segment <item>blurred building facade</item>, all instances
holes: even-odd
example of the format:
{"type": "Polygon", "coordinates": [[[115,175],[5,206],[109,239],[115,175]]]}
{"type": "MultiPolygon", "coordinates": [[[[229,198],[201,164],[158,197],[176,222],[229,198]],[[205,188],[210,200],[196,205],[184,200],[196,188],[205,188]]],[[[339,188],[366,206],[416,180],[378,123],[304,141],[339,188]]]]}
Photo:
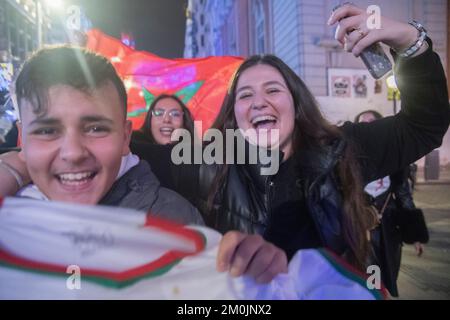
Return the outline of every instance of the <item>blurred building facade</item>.
{"type": "MultiPolygon", "coordinates": [[[[34,51],[44,45],[49,44],[82,42],[82,33],[91,28],[91,23],[80,7],[66,4],[62,1],[48,0],[0,0],[0,147],[4,147],[3,140],[8,139],[10,130],[15,128],[13,124],[17,118],[17,110],[15,110],[10,98],[10,87],[15,75],[22,64],[30,55],[34,51]]],[[[6,141],[6,145],[10,145],[10,141],[6,141]]]]}

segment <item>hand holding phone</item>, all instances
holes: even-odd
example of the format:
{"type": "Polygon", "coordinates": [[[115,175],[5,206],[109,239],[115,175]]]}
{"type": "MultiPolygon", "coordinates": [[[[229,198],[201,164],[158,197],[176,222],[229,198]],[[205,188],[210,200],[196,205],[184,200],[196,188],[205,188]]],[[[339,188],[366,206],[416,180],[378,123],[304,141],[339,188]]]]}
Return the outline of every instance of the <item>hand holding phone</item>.
{"type": "MultiPolygon", "coordinates": [[[[381,43],[375,43],[365,49],[361,52],[360,56],[371,75],[376,79],[380,78],[392,70],[392,65],[389,59],[380,44],[381,43]]],[[[333,8],[333,12],[345,5],[353,6],[352,2],[345,2],[333,8]]],[[[356,27],[353,29],[348,29],[346,33],[348,35],[355,30],[361,30],[356,27]]],[[[339,22],[347,17],[343,15],[343,17],[337,20],[339,22]]],[[[360,32],[364,37],[364,33],[360,32]]]]}
{"type": "Polygon", "coordinates": [[[362,60],[372,76],[376,79],[383,77],[384,75],[392,70],[392,65],[389,59],[380,44],[381,43],[375,43],[370,46],[362,51],[360,56],[362,60]]]}

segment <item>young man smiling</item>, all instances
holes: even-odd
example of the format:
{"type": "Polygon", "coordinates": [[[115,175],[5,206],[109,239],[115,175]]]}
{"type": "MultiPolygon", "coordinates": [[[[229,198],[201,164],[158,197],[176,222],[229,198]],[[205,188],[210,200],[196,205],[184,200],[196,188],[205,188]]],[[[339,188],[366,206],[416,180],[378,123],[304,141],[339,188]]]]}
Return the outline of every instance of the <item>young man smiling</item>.
{"type": "Polygon", "coordinates": [[[24,189],[19,193],[24,196],[85,204],[101,204],[119,206],[147,211],[183,223],[201,223],[202,220],[196,209],[176,193],[161,187],[147,164],[131,154],[128,147],[131,133],[131,122],[126,120],[126,109],[127,95],[123,84],[112,66],[105,58],[82,49],[69,47],[59,47],[41,50],[25,63],[16,81],[16,95],[21,117],[22,150],[19,155],[26,165],[30,178],[35,184],[24,189]]]}
{"type": "MultiPolygon", "coordinates": [[[[203,224],[203,220],[196,208],[176,193],[162,187],[147,163],[131,153],[128,147],[131,133],[131,123],[126,120],[127,95],[123,84],[111,63],[103,57],[80,48],[62,46],[39,50],[22,67],[15,84],[15,93],[21,117],[22,152],[5,154],[0,157],[0,196],[15,194],[22,183],[34,182],[19,191],[19,195],[39,199],[60,201],[93,205],[98,204],[130,208],[148,212],[152,215],[184,224],[203,224]]],[[[287,259],[283,251],[264,241],[262,237],[232,231],[224,235],[218,250],[217,267],[219,271],[229,270],[234,277],[245,274],[255,277],[256,281],[267,282],[280,272],[287,272],[287,259]]]]}

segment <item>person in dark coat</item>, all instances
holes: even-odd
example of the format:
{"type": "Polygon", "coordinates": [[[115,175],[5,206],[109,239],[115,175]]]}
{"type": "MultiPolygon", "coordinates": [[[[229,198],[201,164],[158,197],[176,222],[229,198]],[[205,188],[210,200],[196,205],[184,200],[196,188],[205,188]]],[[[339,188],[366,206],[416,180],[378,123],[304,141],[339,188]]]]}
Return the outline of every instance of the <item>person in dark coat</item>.
{"type": "MultiPolygon", "coordinates": [[[[429,238],[427,229],[422,211],[415,206],[412,194],[412,187],[409,182],[410,178],[410,165],[406,167],[390,175],[371,182],[365,186],[365,191],[368,195],[369,203],[375,207],[380,217],[380,226],[372,234],[375,247],[378,248],[378,262],[385,272],[382,273],[383,277],[383,282],[391,294],[396,297],[400,294],[398,292],[397,281],[401,263],[402,243],[413,243],[417,254],[420,258],[424,250],[423,244],[427,243],[429,238]]],[[[384,118],[381,114],[374,110],[367,110],[358,114],[355,118],[354,122],[359,123],[363,122],[367,123],[384,118]]]]}

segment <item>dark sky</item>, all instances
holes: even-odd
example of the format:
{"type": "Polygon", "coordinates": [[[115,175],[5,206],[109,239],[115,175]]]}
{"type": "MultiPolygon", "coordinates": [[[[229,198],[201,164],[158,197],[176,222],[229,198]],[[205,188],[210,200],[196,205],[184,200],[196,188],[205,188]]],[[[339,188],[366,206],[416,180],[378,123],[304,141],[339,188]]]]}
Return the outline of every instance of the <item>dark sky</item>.
{"type": "Polygon", "coordinates": [[[185,29],[185,0],[72,0],[72,2],[80,5],[92,22],[95,27],[114,37],[120,38],[120,32],[129,30],[134,35],[136,43],[136,49],[148,51],[154,54],[167,58],[179,58],[183,57],[185,29]]]}

